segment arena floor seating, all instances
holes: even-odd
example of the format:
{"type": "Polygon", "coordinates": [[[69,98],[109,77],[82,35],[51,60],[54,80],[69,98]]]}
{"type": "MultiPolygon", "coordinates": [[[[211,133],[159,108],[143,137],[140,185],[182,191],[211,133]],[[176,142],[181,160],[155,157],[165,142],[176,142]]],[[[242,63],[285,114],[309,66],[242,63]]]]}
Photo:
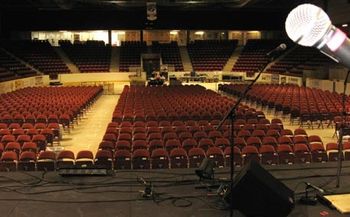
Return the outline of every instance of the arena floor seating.
{"type": "MultiPolygon", "coordinates": [[[[207,116],[206,109],[201,109],[203,101],[207,104],[206,108],[225,112],[234,104],[233,100],[199,86],[163,87],[134,87],[125,86],[115,110],[112,121],[108,126],[98,149],[110,152],[108,165],[112,164],[114,169],[150,169],[179,168],[198,167],[205,156],[215,161],[215,167],[224,167],[229,166],[230,154],[230,129],[228,120],[220,129],[216,129],[223,115],[214,117],[214,112],[208,112],[212,116],[207,116]],[[184,110],[190,112],[183,114],[184,110]],[[173,116],[172,111],[176,111],[173,116]]],[[[241,166],[252,160],[269,165],[320,162],[328,162],[328,156],[321,138],[315,135],[309,135],[301,128],[291,130],[285,129],[281,120],[277,118],[270,120],[266,119],[263,112],[244,106],[240,105],[234,126],[234,142],[235,166],[241,166]]]]}
{"type": "MultiPolygon", "coordinates": [[[[300,125],[300,126],[313,128],[314,126],[321,127],[328,127],[332,126],[334,118],[341,115],[340,111],[342,111],[342,95],[335,92],[323,91],[319,89],[300,87],[295,85],[261,84],[256,84],[247,95],[247,100],[254,102],[264,107],[270,108],[275,112],[290,116],[291,122],[297,121],[300,125]]],[[[244,90],[245,85],[240,84],[230,85],[220,85],[219,89],[229,94],[238,95],[244,90]]]]}
{"type": "Polygon", "coordinates": [[[69,131],[77,123],[84,113],[84,112],[96,99],[102,93],[102,87],[92,86],[86,87],[40,87],[26,88],[5,94],[1,94],[0,101],[0,152],[2,153],[0,161],[0,171],[24,170],[56,170],[56,156],[54,152],[46,150],[47,145],[53,145],[53,142],[61,140],[62,131],[69,131]]]}

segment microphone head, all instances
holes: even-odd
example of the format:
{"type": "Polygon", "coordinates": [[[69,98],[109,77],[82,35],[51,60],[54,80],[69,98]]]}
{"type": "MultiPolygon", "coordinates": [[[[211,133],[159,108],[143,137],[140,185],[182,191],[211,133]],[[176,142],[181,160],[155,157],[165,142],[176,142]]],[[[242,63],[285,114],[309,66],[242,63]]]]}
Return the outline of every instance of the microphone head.
{"type": "Polygon", "coordinates": [[[287,46],[285,43],[283,43],[279,45],[279,48],[282,50],[286,50],[287,46]]]}
{"type": "Polygon", "coordinates": [[[330,20],[327,14],[320,8],[312,4],[301,4],[295,8],[289,13],[285,22],[285,27],[287,34],[291,40],[301,45],[306,46],[312,46],[321,40],[328,30],[332,25],[330,20]]]}

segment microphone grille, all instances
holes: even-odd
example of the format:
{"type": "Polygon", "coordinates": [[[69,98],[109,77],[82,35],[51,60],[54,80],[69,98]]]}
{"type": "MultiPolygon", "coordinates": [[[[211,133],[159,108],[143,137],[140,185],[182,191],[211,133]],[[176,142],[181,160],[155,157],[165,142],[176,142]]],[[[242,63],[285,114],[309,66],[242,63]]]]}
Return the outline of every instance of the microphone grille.
{"type": "Polygon", "coordinates": [[[306,46],[312,46],[322,39],[322,38],[326,33],[329,28],[332,24],[327,14],[320,8],[314,5],[310,4],[301,4],[292,10],[288,15],[285,23],[285,27],[287,34],[291,40],[301,45],[306,46]]]}

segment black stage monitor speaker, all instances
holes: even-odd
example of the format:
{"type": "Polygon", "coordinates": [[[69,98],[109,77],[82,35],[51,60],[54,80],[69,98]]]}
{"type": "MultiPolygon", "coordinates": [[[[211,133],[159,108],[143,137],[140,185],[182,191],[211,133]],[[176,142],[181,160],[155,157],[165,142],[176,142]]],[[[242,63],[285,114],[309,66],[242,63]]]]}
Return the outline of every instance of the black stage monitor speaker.
{"type": "Polygon", "coordinates": [[[228,189],[224,195],[224,200],[229,204],[231,204],[231,194],[233,194],[234,200],[233,198],[232,208],[238,210],[247,217],[287,217],[294,207],[294,192],[274,177],[257,163],[252,161],[246,165],[236,177],[234,181],[232,190],[228,189]]]}

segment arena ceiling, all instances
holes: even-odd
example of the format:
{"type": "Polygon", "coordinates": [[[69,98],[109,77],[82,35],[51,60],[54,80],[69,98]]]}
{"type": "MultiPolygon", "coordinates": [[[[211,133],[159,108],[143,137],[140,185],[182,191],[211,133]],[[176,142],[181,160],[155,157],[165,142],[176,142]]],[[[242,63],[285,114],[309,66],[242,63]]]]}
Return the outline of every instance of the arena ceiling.
{"type": "MultiPolygon", "coordinates": [[[[126,0],[122,1],[116,0],[1,0],[0,6],[0,10],[3,29],[14,30],[85,29],[186,29],[239,29],[244,30],[281,29],[288,12],[297,5],[306,2],[305,0],[194,0],[190,1],[182,0],[155,0],[157,9],[157,20],[150,22],[146,20],[146,2],[153,2],[142,0],[126,0]]],[[[328,0],[313,0],[313,2],[324,5],[328,0]]]]}
{"type": "Polygon", "coordinates": [[[148,1],[142,0],[69,0],[1,0],[0,8],[8,10],[116,10],[142,8],[146,8],[146,2],[156,2],[157,7],[182,10],[207,10],[208,8],[215,9],[253,9],[258,10],[262,9],[271,11],[272,10],[288,9],[304,2],[309,2],[311,1],[299,0],[193,0],[189,1],[183,0],[150,0],[148,1]]]}

